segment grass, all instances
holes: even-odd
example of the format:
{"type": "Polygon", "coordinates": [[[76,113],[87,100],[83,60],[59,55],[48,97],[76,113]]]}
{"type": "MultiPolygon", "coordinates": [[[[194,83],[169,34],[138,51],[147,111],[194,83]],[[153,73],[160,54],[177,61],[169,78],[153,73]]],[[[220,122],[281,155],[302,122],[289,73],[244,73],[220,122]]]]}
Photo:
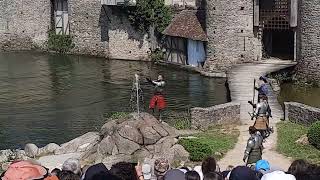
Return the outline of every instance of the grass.
{"type": "Polygon", "coordinates": [[[277,124],[278,134],[277,151],[285,155],[286,156],[291,157],[295,159],[303,159],[309,161],[310,163],[314,163],[320,165],[320,150],[317,149],[311,145],[307,145],[297,144],[295,141],[299,139],[302,135],[307,134],[308,130],[308,127],[301,125],[289,122],[281,122],[277,124]]]}
{"type": "Polygon", "coordinates": [[[231,127],[223,128],[221,127],[223,126],[217,126],[211,128],[205,132],[204,132],[197,134],[191,135],[197,138],[185,139],[180,139],[179,142],[190,154],[190,160],[193,161],[202,161],[205,157],[209,156],[213,156],[214,157],[218,160],[222,158],[229,150],[233,149],[237,141],[239,135],[239,131],[238,130],[231,127]]]}

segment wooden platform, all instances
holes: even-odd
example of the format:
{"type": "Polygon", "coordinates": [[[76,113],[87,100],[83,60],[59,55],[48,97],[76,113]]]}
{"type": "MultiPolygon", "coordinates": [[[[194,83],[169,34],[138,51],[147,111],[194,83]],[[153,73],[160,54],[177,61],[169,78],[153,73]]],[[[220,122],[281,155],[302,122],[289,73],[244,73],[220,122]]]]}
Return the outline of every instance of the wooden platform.
{"type": "MultiPolygon", "coordinates": [[[[229,71],[228,75],[228,79],[231,96],[232,101],[240,102],[241,106],[241,124],[250,124],[254,123],[250,119],[248,112],[252,112],[252,106],[246,101],[252,100],[253,94],[253,89],[254,77],[258,80],[260,76],[263,76],[271,72],[278,71],[278,70],[292,66],[293,66],[297,63],[290,61],[273,60],[269,59],[258,63],[243,64],[235,67],[229,71]]],[[[277,98],[272,91],[271,87],[269,87],[269,101],[272,111],[273,117],[270,123],[274,124],[284,117],[282,108],[281,107],[277,100],[277,98]]],[[[255,100],[257,100],[257,91],[256,94],[255,100]]]]}

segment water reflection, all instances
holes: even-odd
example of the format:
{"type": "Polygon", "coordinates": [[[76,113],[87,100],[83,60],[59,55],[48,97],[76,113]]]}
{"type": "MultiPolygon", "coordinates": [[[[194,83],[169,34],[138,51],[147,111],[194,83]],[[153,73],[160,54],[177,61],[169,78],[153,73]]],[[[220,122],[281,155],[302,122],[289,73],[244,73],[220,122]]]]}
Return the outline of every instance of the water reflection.
{"type": "MultiPolygon", "coordinates": [[[[155,66],[149,63],[126,61],[109,61],[104,59],[81,56],[64,56],[38,53],[22,52],[20,53],[0,53],[0,149],[21,147],[28,142],[33,142],[40,146],[44,145],[50,142],[62,143],[89,131],[96,130],[104,123],[104,114],[111,112],[129,110],[129,102],[133,76],[137,72],[144,78],[148,76],[155,78],[159,72],[163,74],[167,81],[166,94],[169,110],[181,111],[190,106],[209,106],[226,102],[226,89],[224,85],[225,79],[213,79],[205,78],[200,75],[163,67],[155,66]]],[[[147,107],[153,87],[145,83],[141,83],[144,93],[147,107]]]]}

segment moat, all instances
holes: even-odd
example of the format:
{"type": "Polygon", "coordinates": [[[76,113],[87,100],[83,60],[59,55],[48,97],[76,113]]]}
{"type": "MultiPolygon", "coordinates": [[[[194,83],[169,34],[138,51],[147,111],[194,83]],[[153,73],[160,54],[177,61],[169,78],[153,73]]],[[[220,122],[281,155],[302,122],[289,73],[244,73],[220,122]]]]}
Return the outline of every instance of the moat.
{"type": "MultiPolygon", "coordinates": [[[[15,148],[23,147],[27,143],[32,142],[40,146],[45,145],[51,142],[62,143],[90,131],[97,131],[105,121],[105,116],[113,112],[130,110],[129,104],[133,78],[135,73],[141,74],[143,78],[148,76],[155,78],[159,72],[163,74],[167,82],[166,93],[166,99],[168,103],[168,111],[184,111],[189,107],[199,106],[204,107],[224,103],[228,101],[224,78],[207,78],[194,73],[155,65],[145,62],[111,60],[82,56],[65,56],[41,53],[22,52],[16,53],[0,53],[0,149],[15,148]]],[[[144,93],[146,108],[150,98],[153,88],[142,81],[141,85],[144,93]]]]}

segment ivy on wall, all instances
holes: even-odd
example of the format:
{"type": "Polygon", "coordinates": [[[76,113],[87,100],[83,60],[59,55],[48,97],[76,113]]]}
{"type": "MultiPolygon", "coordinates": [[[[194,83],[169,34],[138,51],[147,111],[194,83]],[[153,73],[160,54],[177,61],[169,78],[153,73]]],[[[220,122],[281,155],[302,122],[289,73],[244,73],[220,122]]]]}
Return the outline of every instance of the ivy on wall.
{"type": "Polygon", "coordinates": [[[70,35],[57,35],[54,31],[50,31],[49,33],[48,44],[48,48],[51,50],[55,51],[59,53],[66,53],[70,51],[75,46],[70,35]]]}
{"type": "Polygon", "coordinates": [[[137,0],[136,6],[124,6],[125,12],[127,13],[128,17],[128,18],[131,23],[136,29],[141,31],[148,32],[149,29],[151,25],[154,25],[156,33],[161,33],[169,24],[172,18],[172,11],[170,7],[166,6],[165,7],[164,0],[137,0]]]}

